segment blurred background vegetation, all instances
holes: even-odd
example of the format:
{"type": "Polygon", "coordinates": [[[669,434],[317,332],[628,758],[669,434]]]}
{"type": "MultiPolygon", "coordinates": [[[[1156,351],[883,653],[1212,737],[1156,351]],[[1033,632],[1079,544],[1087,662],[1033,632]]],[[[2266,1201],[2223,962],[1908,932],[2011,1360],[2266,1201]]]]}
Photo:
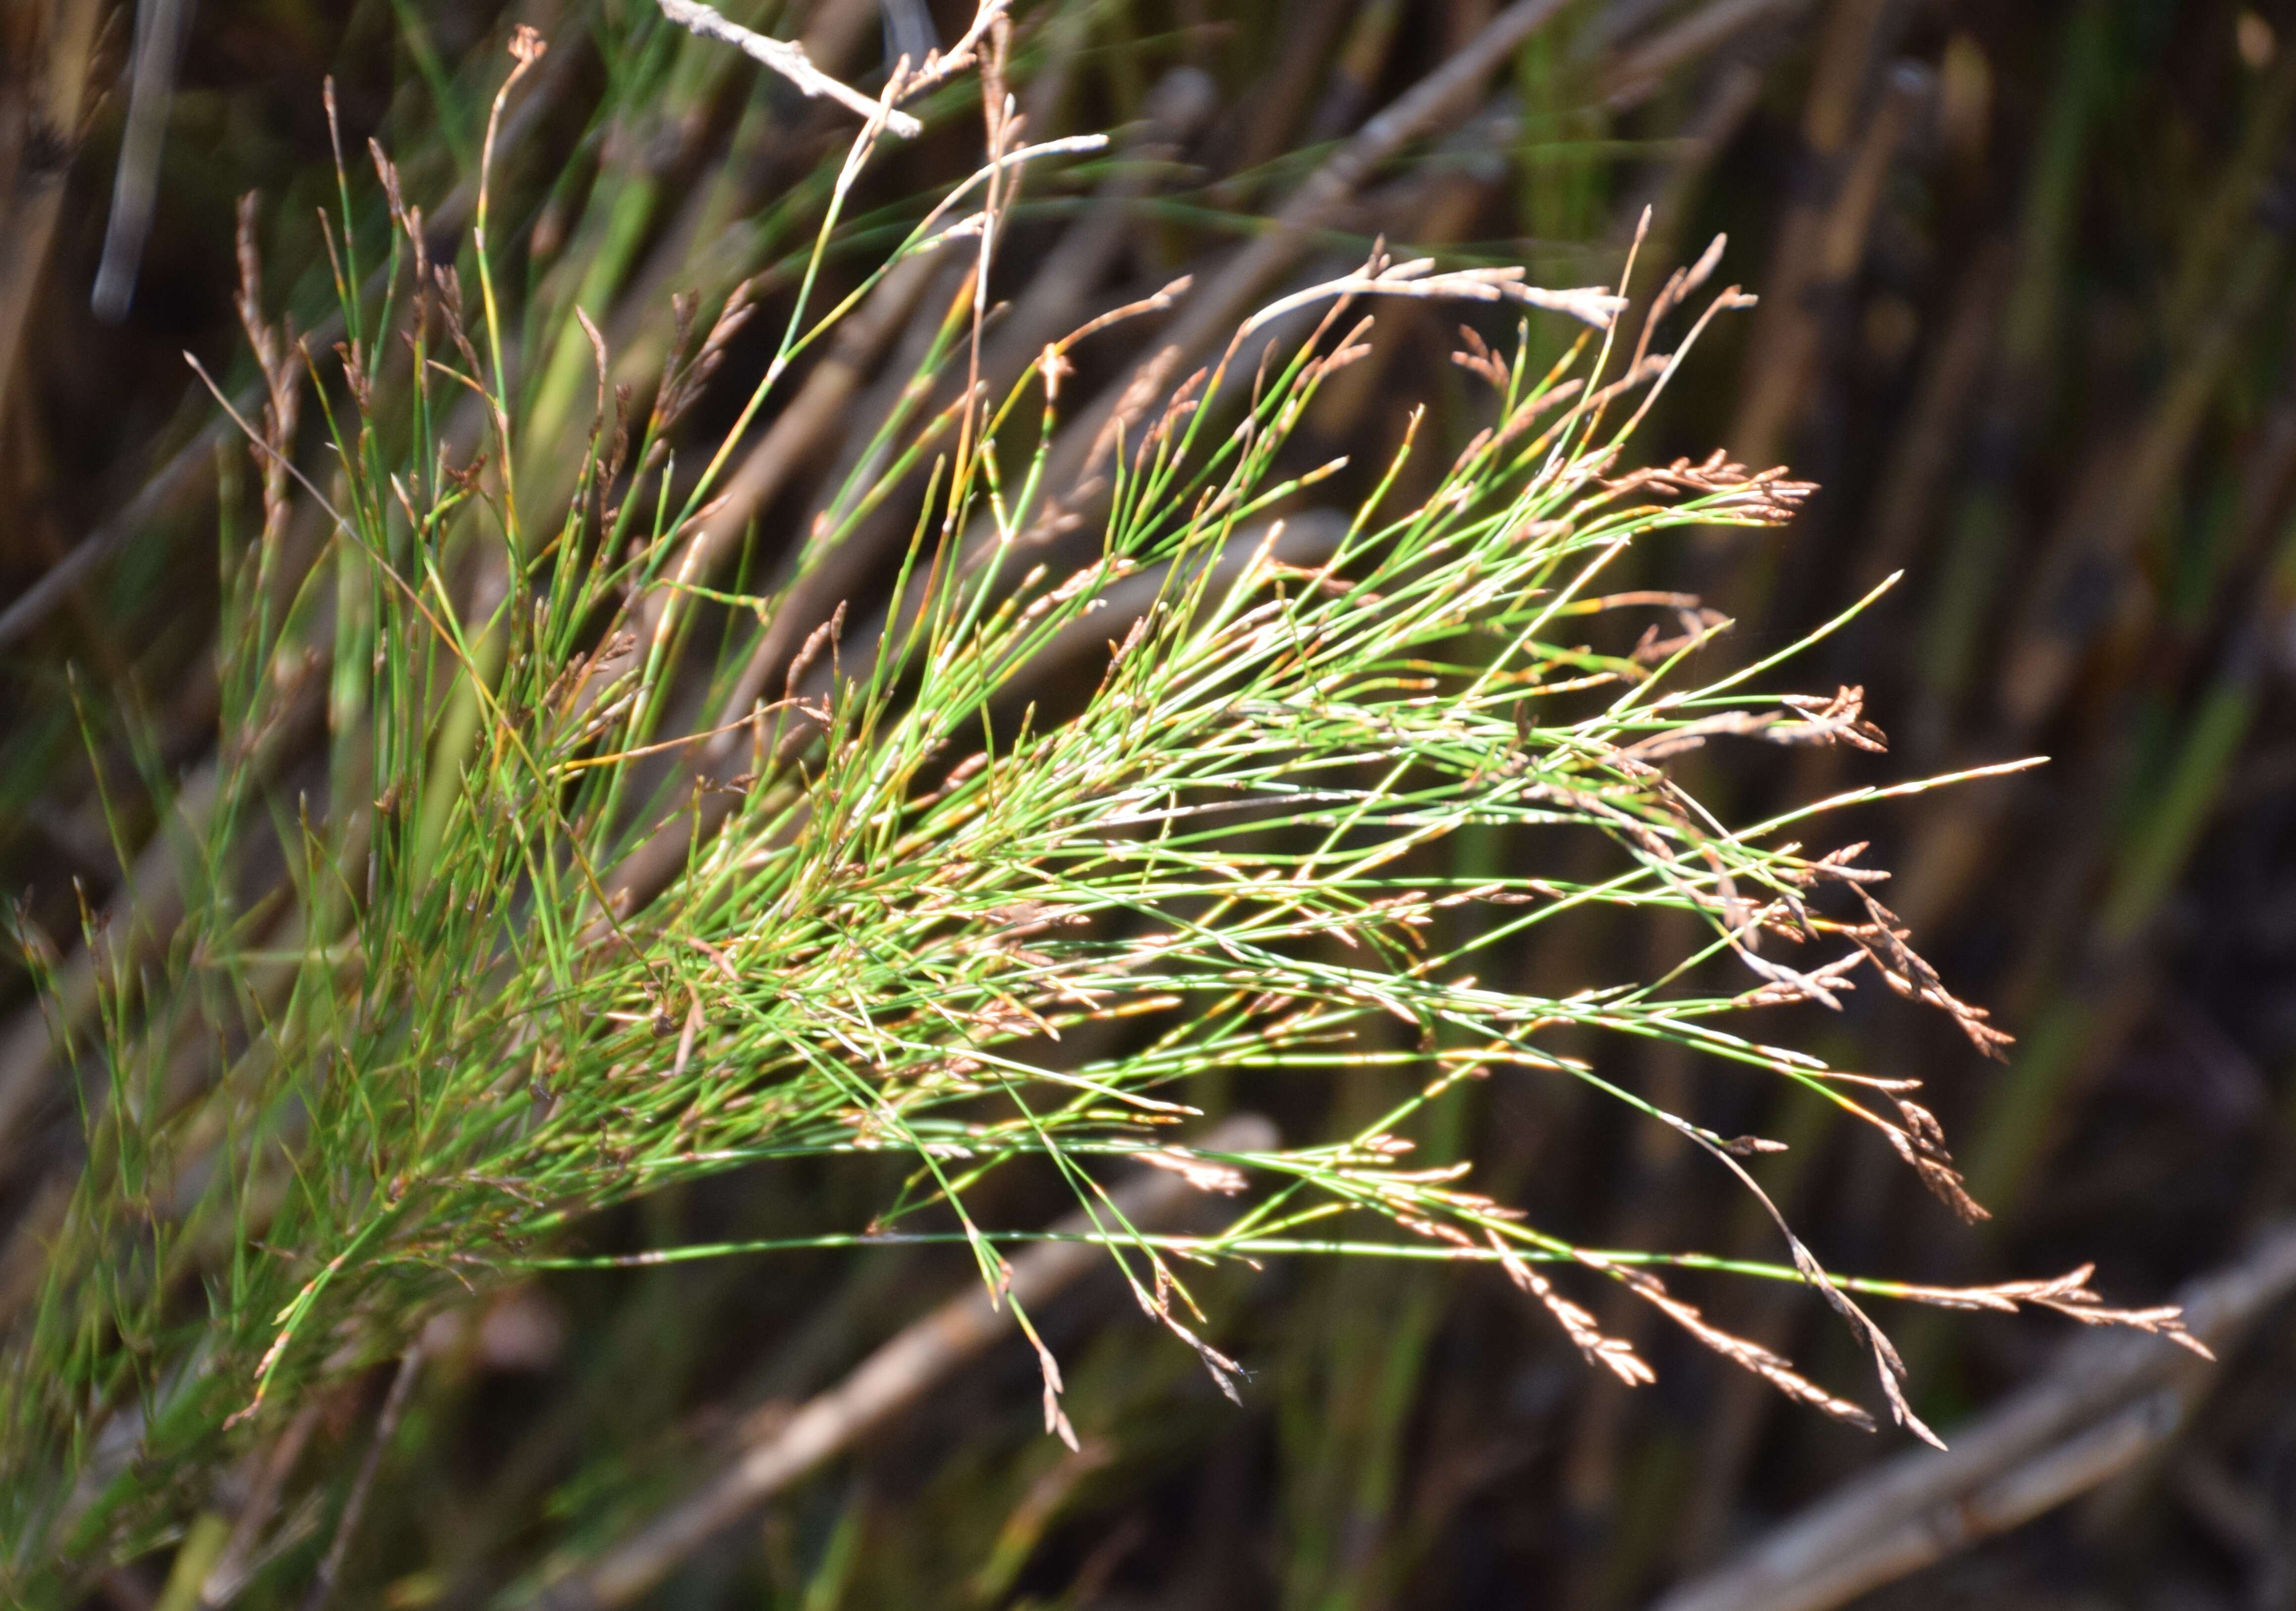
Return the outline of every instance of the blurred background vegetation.
{"type": "MultiPolygon", "coordinates": [[[[1870,1137],[1653,1051],[1631,1078],[1677,1112],[1792,1142],[1762,1177],[1831,1265],[1955,1283],[2040,1274],[2094,1258],[2114,1301],[2156,1301],[2296,1206],[2296,13],[2175,0],[1580,0],[1559,4],[1465,103],[1325,200],[1262,290],[1357,262],[1374,240],[1459,264],[1524,262],[1549,285],[1614,281],[1648,207],[1636,290],[1726,231],[1725,276],[1761,294],[1759,312],[1718,328],[1655,415],[1644,452],[1786,463],[1823,487],[1794,527],[1647,544],[1630,585],[1690,593],[1736,621],[1736,654],[1789,641],[1902,568],[1907,577],[1799,679],[1861,683],[1894,752],[1710,750],[1685,761],[1704,798],[1742,816],[1846,786],[2046,753],[2041,770],[1860,815],[1891,895],[1952,985],[2021,1038],[2005,1067],[1981,1065],[1948,1023],[1871,989],[1792,1030],[1841,1067],[1923,1079],[1993,1221],[1964,1232],[1870,1137]]],[[[316,209],[336,188],[320,84],[332,75],[346,147],[382,142],[451,256],[511,27],[531,22],[553,45],[504,138],[503,210],[516,235],[521,383],[580,430],[591,380],[568,310],[587,309],[642,397],[660,374],[674,292],[715,301],[750,274],[778,296],[850,119],[628,0],[146,0],[145,30],[184,28],[149,227],[122,319],[91,310],[128,117],[138,25],[109,0],[0,4],[0,883],[53,934],[119,893],[72,690],[113,742],[143,720],[184,772],[213,744],[216,503],[250,497],[246,462],[182,360],[250,378],[234,308],[235,198],[256,189],[269,285],[308,330],[332,302],[316,209]]],[[[1635,1394],[1595,1372],[1491,1270],[1301,1261],[1208,1280],[1215,1341],[1254,1373],[1238,1410],[1109,1282],[1085,1281],[1047,1313],[1082,1449],[1042,1435],[1033,1356],[1016,1343],[683,1566],[649,1601],[665,1606],[1623,1607],[1643,1604],[1890,1452],[1648,1325],[1623,1298],[1602,1316],[1660,1363],[1660,1385],[1635,1394]]],[[[627,1531],[970,1275],[961,1254],[895,1249],[553,1275],[440,1321],[390,1448],[340,1603],[472,1607],[627,1531]]],[[[1114,130],[1113,154],[1026,195],[1014,275],[1066,252],[1070,323],[1232,260],[1373,118],[1491,21],[1492,0],[1042,0],[1019,8],[1017,94],[1035,135],[1114,130]]],[[[1890,1589],[1874,1604],[2241,1608],[2296,1606],[2296,1349],[2283,1317],[2232,1353],[2185,1429],[2104,1486],[1890,1589]]],[[[1581,1242],[1764,1253],[1767,1222],[1683,1141],[1558,1085],[1492,1082],[1428,1148],[1479,1159],[1478,1184],[1581,1242]]],[[[1443,311],[1403,304],[1316,406],[1315,446],[1352,454],[1358,492],[1425,398],[1439,441],[1467,435],[1443,311]]],[[[594,1238],[627,1248],[865,1222],[881,1178],[812,1165],[656,1197],[594,1238]]],[[[45,1034],[16,974],[0,1061],[0,1305],[19,1308],[37,1271],[48,1153],[70,1113],[33,1089],[45,1034]]],[[[1922,1411],[1951,1435],[2051,1359],[2062,1321],[1930,1315],[1901,1328],[1922,1411]]],[[[978,151],[978,119],[956,100],[877,172],[833,264],[847,281],[978,151]]],[[[864,86],[881,70],[874,0],[756,0],[727,10],[864,86]]],[[[1797,1294],[1721,1284],[1698,1290],[1715,1319],[1845,1383],[1860,1362],[1797,1294]]],[[[1509,960],[1548,994],[1628,972],[1674,944],[1619,917],[1509,960]]],[[[941,309],[918,299],[835,348],[851,421],[875,419],[941,309]]],[[[770,567],[847,446],[838,430],[750,481],[748,566],[770,567]]],[[[316,1433],[354,1448],[390,1385],[382,1372],[316,1433]]],[[[170,1580],[162,1557],[108,1579],[109,1604],[158,1604],[170,1580]]],[[[1377,1102],[1370,1090],[1243,1093],[1269,1111],[1377,1102]]],[[[122,763],[113,807],[150,834],[154,814],[122,763]]],[[[687,424],[698,442],[730,423],[714,396],[687,424]]]]}

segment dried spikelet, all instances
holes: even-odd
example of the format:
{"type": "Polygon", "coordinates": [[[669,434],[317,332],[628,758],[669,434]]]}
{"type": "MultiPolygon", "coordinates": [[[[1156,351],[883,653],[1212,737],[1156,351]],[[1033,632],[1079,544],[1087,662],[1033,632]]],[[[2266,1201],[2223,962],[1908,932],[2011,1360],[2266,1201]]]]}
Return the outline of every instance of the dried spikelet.
{"type": "Polygon", "coordinates": [[[832,645],[841,634],[846,614],[846,603],[841,600],[829,619],[816,626],[803,642],[791,661],[785,675],[785,699],[794,701],[799,685],[824,649],[832,645]]]}
{"type": "Polygon", "coordinates": [[[1940,1450],[1944,1443],[1915,1412],[1903,1389],[1907,1372],[1902,1360],[1888,1336],[1829,1274],[1790,1226],[1775,1202],[1730,1152],[1705,1133],[1684,1120],[1661,1111],[1656,1116],[1696,1143],[1729,1170],[1767,1214],[1786,1245],[1796,1271],[1857,1334],[1875,1364],[1878,1378],[1897,1423],[1940,1450]]]}
{"type": "Polygon", "coordinates": [[[2028,1304],[2047,1308],[2087,1325],[2126,1328],[2158,1336],[2205,1359],[2215,1360],[2214,1352],[2185,1328],[2182,1309],[2173,1304],[2132,1309],[2108,1307],[2088,1286],[2096,1268],[2091,1263],[2058,1277],[1965,1288],[1892,1286],[1892,1295],[1928,1305],[1956,1310],[2013,1313],[2028,1304]]]}
{"type": "Polygon", "coordinates": [[[699,302],[693,292],[683,290],[673,293],[671,299],[672,332],[662,379],[658,387],[647,433],[658,438],[673,423],[692,399],[685,395],[684,380],[693,361],[691,349],[699,302]]]}
{"type": "Polygon", "coordinates": [[[1509,374],[1506,365],[1500,360],[1478,331],[1469,325],[1461,324],[1458,328],[1468,350],[1453,352],[1449,356],[1453,364],[1479,376],[1496,389],[1504,392],[1508,385],[1509,374]]]}
{"type": "Polygon", "coordinates": [[[1715,1353],[1764,1379],[1792,1400],[1817,1409],[1833,1418],[1867,1431],[1875,1430],[1873,1418],[1864,1408],[1831,1394],[1795,1371],[1790,1362],[1760,1345],[1715,1327],[1695,1306],[1672,1296],[1656,1275],[1617,1263],[1599,1255],[1578,1250],[1577,1260],[1617,1280],[1715,1353]]]}
{"type": "Polygon", "coordinates": [[[1432,1240],[1438,1240],[1461,1248],[1472,1249],[1476,1245],[1466,1233],[1451,1224],[1402,1212],[1396,1212],[1390,1214],[1395,1223],[1403,1229],[1432,1240]]]}
{"type": "MultiPolygon", "coordinates": [[[[468,374],[477,376],[485,371],[469,335],[463,293],[456,267],[451,264],[433,266],[433,282],[439,291],[439,307],[450,338],[463,359],[468,374]]],[[[446,445],[442,440],[440,453],[446,452],[446,445]]]]}
{"type": "Polygon", "coordinates": [[[1766,977],[1764,983],[1734,999],[1736,1004],[1751,1007],[1784,1004],[1798,1002],[1814,1002],[1837,1010],[1841,1010],[1835,993],[1854,990],[1856,982],[1847,976],[1864,961],[1862,954],[1855,953],[1806,971],[1796,970],[1741,949],[1740,959],[1766,977]]]}
{"type": "MultiPolygon", "coordinates": [[[[289,512],[290,465],[299,412],[300,388],[305,369],[302,344],[285,318],[275,328],[266,322],[261,309],[262,270],[257,239],[258,194],[250,190],[239,199],[236,243],[239,280],[234,306],[258,364],[265,388],[260,438],[249,447],[260,478],[264,512],[263,544],[269,548],[283,533],[289,512]]],[[[354,356],[347,368],[356,374],[354,391],[365,408],[367,390],[354,356]]]]}
{"type": "Polygon", "coordinates": [[[1617,758],[1629,765],[1648,765],[1703,747],[1710,736],[1771,736],[1780,718],[1748,712],[1728,712],[1694,721],[1680,727],[1656,733],[1614,751],[1617,758]]]}
{"type": "Polygon", "coordinates": [[[1857,891],[1872,920],[1867,924],[1842,929],[1873,961],[1892,989],[1907,999],[1923,1002],[1945,1010],[1979,1051],[1996,1060],[2006,1060],[2004,1050],[2015,1037],[1989,1025],[1988,1011],[1956,999],[1947,990],[1935,970],[1912,950],[1899,920],[1860,886],[1857,891]]]}
{"type": "Polygon", "coordinates": [[[1656,1382],[1655,1371],[1637,1354],[1629,1340],[1603,1334],[1591,1313],[1562,1296],[1543,1275],[1493,1233],[1488,1239],[1508,1276],[1519,1288],[1534,1295],[1589,1363],[1603,1366],[1629,1387],[1656,1382]]]}
{"type": "Polygon", "coordinates": [[[1079,1440],[1061,1402],[1064,1385],[1057,1361],[1050,1350],[1024,1321],[1023,1329],[1038,1358],[1043,1384],[1042,1398],[1046,1431],[1057,1436],[1072,1452],[1080,1449],[1079,1440]]]}
{"type": "Polygon", "coordinates": [[[1103,675],[1102,685],[1104,689],[1114,678],[1119,670],[1147,635],[1155,612],[1152,609],[1135,619],[1120,643],[1113,640],[1108,641],[1110,658],[1103,675]]]}
{"type": "Polygon", "coordinates": [[[670,366],[658,395],[653,428],[658,433],[669,431],[696,403],[720,365],[733,339],[755,313],[753,299],[758,277],[753,276],[738,283],[728,296],[700,348],[689,362],[681,358],[691,334],[695,299],[683,293],[673,300],[678,323],[670,366]]]}
{"type": "Polygon", "coordinates": [[[1899,1097],[1895,1102],[1906,1122],[1904,1129],[1886,1125],[1883,1131],[1898,1154],[1914,1168],[1926,1188],[1966,1223],[1975,1223],[1990,1218],[1989,1213],[1967,1193],[1962,1174],[1954,1168],[1940,1124],[1931,1112],[1919,1105],[1899,1097]]]}
{"type": "Polygon", "coordinates": [[[1248,1376],[1241,1363],[1211,1346],[1173,1313],[1168,1294],[1174,1288],[1168,1271],[1160,1260],[1156,1264],[1159,1288],[1153,1296],[1142,1290],[1136,1280],[1133,1288],[1144,1310],[1162,1326],[1193,1350],[1223,1394],[1233,1403],[1242,1404],[1237,1383],[1248,1376]]]}
{"type": "MultiPolygon", "coordinates": [[[[1705,283],[1719,263],[1727,241],[1726,234],[1718,234],[1695,263],[1689,267],[1675,269],[1652,300],[1644,320],[1629,369],[1642,365],[1658,327],[1674,308],[1679,306],[1705,283]]],[[[1647,209],[1638,225],[1636,244],[1639,249],[1651,217],[1647,209]]]]}
{"type": "Polygon", "coordinates": [[[1789,871],[1784,870],[1782,874],[1806,889],[1821,881],[1874,883],[1887,881],[1890,875],[1886,870],[1859,868],[1850,864],[1870,846],[1868,841],[1859,841],[1827,853],[1815,861],[1806,862],[1789,871]]]}
{"type": "Polygon", "coordinates": [[[1877,725],[1863,719],[1864,687],[1844,685],[1830,699],[1797,695],[1784,695],[1782,702],[1809,713],[1802,723],[1782,725],[1771,736],[1784,741],[1841,742],[1872,753],[1887,753],[1887,737],[1877,725]]]}
{"type": "Polygon", "coordinates": [[[1233,1166],[1177,1147],[1147,1150],[1135,1155],[1137,1161],[1176,1174],[1201,1191],[1232,1197],[1242,1191],[1248,1183],[1245,1174],[1233,1166]]]}
{"type": "Polygon", "coordinates": [[[1729,618],[1718,610],[1699,607],[1693,597],[1687,607],[1678,610],[1679,635],[1661,638],[1657,624],[1647,626],[1627,658],[1633,664],[1645,666],[1660,664],[1697,649],[1730,625],[1729,618]]]}
{"type": "Polygon", "coordinates": [[[1794,480],[1778,467],[1756,472],[1718,450],[1698,463],[1680,457],[1669,465],[1645,467],[1599,483],[1612,495],[1647,488],[1676,495],[1690,495],[1714,502],[1708,506],[1734,518],[1761,524],[1780,524],[1791,519],[1816,488],[1815,483],[1794,480]]]}

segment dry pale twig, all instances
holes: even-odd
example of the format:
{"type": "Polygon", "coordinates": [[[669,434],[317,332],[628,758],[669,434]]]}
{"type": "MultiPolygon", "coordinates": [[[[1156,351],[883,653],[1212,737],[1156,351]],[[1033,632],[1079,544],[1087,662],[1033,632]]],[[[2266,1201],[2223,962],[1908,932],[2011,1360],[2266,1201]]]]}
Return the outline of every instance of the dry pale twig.
{"type": "Polygon", "coordinates": [[[866,119],[882,117],[888,130],[906,137],[914,137],[923,127],[916,119],[868,97],[815,67],[800,44],[776,39],[731,21],[712,7],[694,0],[657,0],[663,15],[672,22],[699,36],[731,45],[784,78],[807,96],[830,98],[866,119]]]}

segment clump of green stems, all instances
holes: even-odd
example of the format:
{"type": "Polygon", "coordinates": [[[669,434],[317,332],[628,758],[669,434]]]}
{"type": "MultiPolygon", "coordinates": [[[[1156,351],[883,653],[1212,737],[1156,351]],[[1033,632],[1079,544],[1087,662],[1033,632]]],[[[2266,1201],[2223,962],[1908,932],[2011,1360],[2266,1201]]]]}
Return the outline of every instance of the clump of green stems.
{"type": "MultiPolygon", "coordinates": [[[[1826,1272],[1786,1227],[1776,1264],[1575,1246],[1469,1188],[1470,1165],[1408,1167],[1411,1122],[1466,1080],[1505,1071],[1581,1081],[1690,1139],[1757,1190],[1738,1159],[1762,1148],[1656,1108],[1557,1042],[1659,1038],[1788,1082],[1877,1128],[1938,1193],[1972,1214],[1933,1124],[1906,1092],[1733,1028],[1750,1008],[1838,999],[1862,969],[1954,1015],[1982,1050],[2003,1039],[1911,952],[1855,852],[1803,848],[1826,812],[1950,780],[1857,791],[1733,828],[1669,781],[1663,759],[1714,738],[1877,746],[1853,689],[1816,699],[1768,691],[1762,679],[1818,634],[1698,686],[1685,675],[1719,624],[1702,617],[1656,650],[1603,653],[1572,642],[1594,616],[1647,603],[1600,591],[1627,546],[1667,528],[1782,524],[1809,488],[1722,459],[1629,470],[1628,440],[1702,328],[1751,298],[1720,291],[1670,353],[1650,350],[1717,258],[1677,275],[1627,343],[1621,297],[1373,256],[1359,273],[1288,296],[1244,324],[1221,362],[1109,420],[1081,487],[1050,484],[1070,337],[1001,398],[967,386],[945,416],[892,421],[797,560],[800,570],[925,462],[932,482],[881,620],[824,623],[768,701],[702,642],[705,609],[766,622],[775,599],[709,586],[680,563],[734,443],[795,364],[905,259],[972,251],[984,284],[1015,175],[1087,142],[1011,146],[991,110],[992,160],[825,314],[812,295],[849,187],[883,136],[873,118],[847,159],[771,366],[703,475],[679,481],[671,435],[750,309],[738,292],[639,423],[610,397],[601,342],[595,421],[570,491],[528,480],[480,192],[470,306],[376,151],[396,225],[381,297],[361,296],[347,177],[338,275],[347,338],[329,374],[260,315],[251,248],[243,308],[270,395],[249,429],[265,486],[262,531],[224,545],[223,739],[211,801],[184,836],[187,917],[146,977],[109,974],[97,1031],[73,1046],[88,1157],[1,1383],[6,1572],[28,1604],[175,1536],[218,1465],[322,1382],[395,1355],[428,1313],[488,1283],[565,1263],[559,1233],[642,1193],[768,1161],[898,1149],[915,1168],[873,1225],[840,1235],[650,1254],[696,1257],[902,1237],[962,1241],[992,1286],[1019,1231],[980,1223],[970,1205],[989,1172],[1027,1159],[1068,1183],[1143,1306],[1231,1386],[1237,1367],[1196,1337],[1188,1264],[1293,1252],[1493,1261],[1540,1298],[1589,1359],[1632,1383],[1650,1368],[1549,1280],[1555,1263],[1619,1281],[1790,1395],[1863,1425],[1867,1413],[1707,1321],[1660,1280],[1669,1264],[1808,1283],[1857,1330],[1896,1419],[1921,1433],[1866,1294],[2177,1329],[2174,1312],[2105,1310],[2074,1276],[1951,1293],[1826,1272]],[[1392,297],[1522,308],[1589,328],[1551,372],[1470,345],[1496,421],[1409,507],[1390,507],[1415,438],[1352,516],[1326,534],[1278,519],[1324,471],[1291,474],[1286,449],[1324,381],[1362,353],[1361,305],[1392,297]],[[1130,1225],[1101,1183],[1107,1158],[1185,1152],[1193,1085],[1214,1071],[1278,1070],[1306,1079],[1380,1064],[1418,1074],[1414,1093],[1355,1134],[1205,1160],[1253,1187],[1225,1230],[1182,1238],[1130,1225]],[[1693,913],[1705,938],[1665,976],[1550,999],[1476,979],[1478,956],[1600,905],[1693,913]],[[1596,879],[1446,873],[1426,849],[1464,830],[1502,836],[1504,870],[1568,833],[1607,838],[1616,870],[1596,879]],[[1044,716],[1022,697],[1086,651],[1097,683],[1074,714],[1044,716]],[[701,749],[750,757],[705,816],[689,760],[701,749]],[[304,384],[334,448],[323,470],[291,462],[304,384]],[[290,534],[316,508],[328,536],[299,569],[290,534]],[[667,843],[678,852],[656,888],[627,871],[667,843]],[[286,756],[315,732],[323,754],[291,792],[286,756]]],[[[981,338],[976,316],[925,364],[961,372],[981,338]]],[[[1048,1353],[1047,1423],[1065,1433],[1048,1353]]]]}

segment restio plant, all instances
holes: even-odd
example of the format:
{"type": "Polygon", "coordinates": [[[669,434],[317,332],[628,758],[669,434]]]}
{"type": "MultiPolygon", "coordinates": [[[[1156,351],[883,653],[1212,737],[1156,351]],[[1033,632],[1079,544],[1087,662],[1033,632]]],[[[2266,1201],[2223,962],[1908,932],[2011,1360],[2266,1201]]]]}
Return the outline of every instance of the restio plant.
{"type": "MultiPolygon", "coordinates": [[[[768,366],[698,473],[677,433],[758,306],[747,286],[701,323],[684,302],[652,406],[611,386],[608,346],[580,308],[521,330],[498,284],[483,171],[466,249],[446,264],[381,148],[373,163],[393,223],[386,262],[368,279],[346,171],[333,252],[343,327],[331,354],[266,317],[248,211],[242,310],[265,385],[246,428],[262,495],[259,530],[222,529],[221,737],[210,771],[163,789],[181,912],[141,963],[91,918],[96,1011],[56,1018],[86,1148],[0,1378],[5,1574],[12,1604],[63,1603],[104,1567],[180,1540],[226,1464],[276,1438],[323,1385],[394,1357],[439,1309],[541,1265],[581,1262],[562,1233],[617,1203],[769,1161],[893,1152],[914,1167],[873,1224],[805,1245],[904,1238],[962,1241],[993,1288],[1027,1230],[977,1218],[978,1187],[1008,1165],[1055,1172],[1144,1308],[1233,1392],[1240,1368],[1201,1337],[1187,1272],[1209,1261],[1295,1254],[1492,1261],[1538,1298],[1589,1361],[1635,1384],[1651,1367],[1562,1289],[1569,1278],[1616,1282],[1796,1400],[1865,1426],[1868,1412],[1708,1321],[1661,1279],[1678,1265],[1808,1285],[1869,1351],[1889,1417],[1926,1438],[1866,1298],[2062,1313],[2182,1336],[2174,1311],[2104,1308],[2079,1272],[2053,1280],[1949,1291],[1826,1271],[1780,1218],[1775,1263],[1574,1245],[1475,1190],[1471,1164],[1414,1165],[1414,1119],[1480,1077],[1578,1080],[1681,1134],[1759,1191],[1740,1160],[1773,1144],[1702,1130],[1606,1074],[1602,1044],[1659,1039],[1792,1086],[1876,1129],[1939,1197],[1975,1218],[1935,1123],[1910,1091],[1761,1039],[1759,1010],[1882,984],[1948,1013],[1984,1052],[2006,1039],[1923,962],[1826,816],[1882,792],[1861,789],[1750,823],[1721,822],[1668,775],[1666,760],[1717,739],[1879,748],[1857,691],[1777,692],[1770,679],[1811,637],[1704,681],[1691,673],[1726,624],[1676,596],[1605,592],[1605,574],[1636,540],[1677,527],[1782,525],[1811,489],[1779,470],[1709,459],[1635,466],[1632,436],[1708,323],[1752,298],[1705,289],[1722,242],[1637,310],[1609,288],[1536,289],[1517,272],[1390,258],[1270,302],[1196,373],[1148,361],[1118,406],[1069,422],[1070,359],[1115,321],[1160,315],[1168,297],[1122,308],[1042,348],[1009,390],[983,380],[988,284],[1022,175],[1096,143],[1026,143],[1003,90],[1004,12],[991,3],[959,42],[874,98],[777,290],[796,290],[768,366]],[[971,271],[897,406],[843,425],[870,444],[771,581],[734,574],[712,511],[737,444],[873,295],[921,264],[971,271]],[[1456,360],[1487,395],[1490,422],[1420,495],[1396,496],[1418,438],[1351,512],[1323,510],[1295,438],[1321,388],[1363,355],[1373,307],[1397,297],[1544,322],[1504,353],[1470,329],[1456,360]],[[855,183],[916,100],[980,66],[988,157],[833,307],[818,289],[855,183]],[[1408,1075],[1407,1095],[1362,1128],[1239,1153],[1190,1149],[1208,1075],[1316,1080],[1374,1067],[1408,1075]],[[1698,941],[1660,975],[1550,999],[1478,972],[1485,958],[1598,907],[1693,918],[1698,941]],[[1106,1190],[1110,1162],[1141,1157],[1242,1190],[1224,1229],[1183,1236],[1130,1222],[1106,1190]],[[896,577],[816,620],[787,613],[857,526],[907,496],[914,510],[896,577]],[[1604,620],[1652,612],[1682,628],[1598,650],[1604,620]],[[1583,331],[1550,368],[1529,356],[1570,323],[1583,331]]],[[[288,1549],[324,1550],[355,1484],[350,1462],[316,1473],[288,1549]]],[[[23,927],[26,953],[61,1000],[56,946],[23,927]]],[[[1065,1434],[1057,1364],[1041,1342],[1048,1427],[1065,1434]]],[[[676,20],[746,46],[757,37],[684,4],[676,20]]],[[[654,1256],[769,1252],[770,1239],[654,1256]]],[[[512,82],[542,54],[521,33],[512,82]]]]}

